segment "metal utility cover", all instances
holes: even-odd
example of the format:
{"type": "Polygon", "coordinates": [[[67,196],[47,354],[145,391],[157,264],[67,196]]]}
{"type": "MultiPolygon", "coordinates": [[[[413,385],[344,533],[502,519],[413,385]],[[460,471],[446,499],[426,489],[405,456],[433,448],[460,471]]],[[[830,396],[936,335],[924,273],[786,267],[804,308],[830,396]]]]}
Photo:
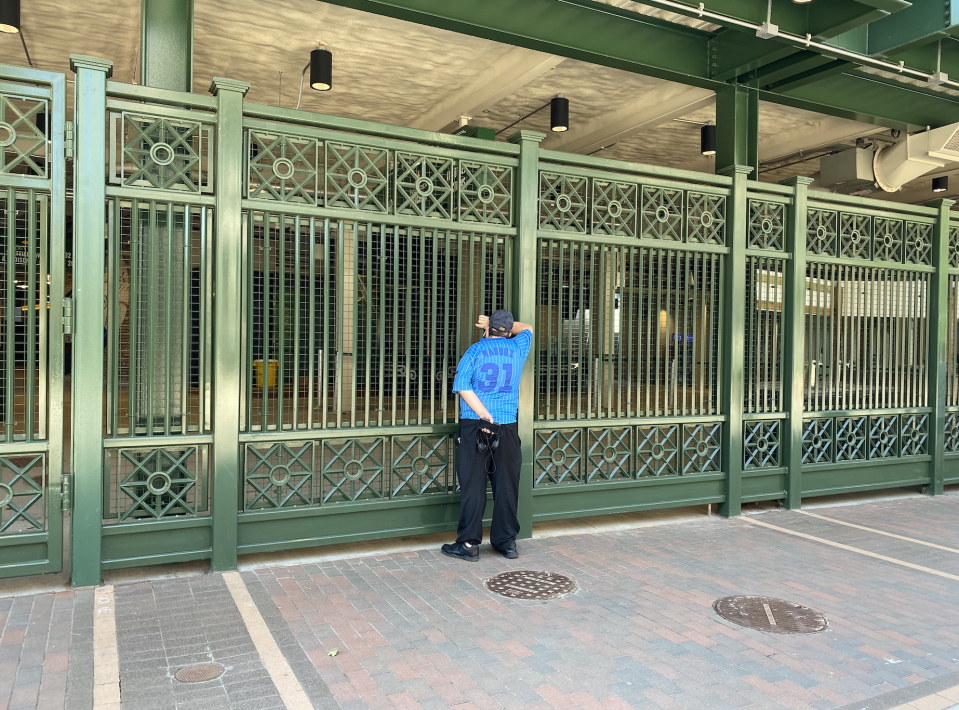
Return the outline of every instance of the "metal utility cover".
{"type": "Polygon", "coordinates": [[[503,573],[486,580],[485,585],[488,590],[496,594],[516,599],[539,600],[547,600],[556,599],[576,591],[576,584],[572,579],[560,574],[538,571],[521,570],[503,573]]]}
{"type": "Polygon", "coordinates": [[[781,599],[758,596],[730,596],[716,600],[712,608],[722,617],[736,624],[764,631],[776,633],[815,633],[827,629],[827,621],[821,613],[807,607],[781,599]]]}
{"type": "Polygon", "coordinates": [[[224,667],[216,663],[202,663],[180,668],[174,675],[175,679],[184,683],[198,683],[213,680],[219,677],[224,671],[224,667]]]}

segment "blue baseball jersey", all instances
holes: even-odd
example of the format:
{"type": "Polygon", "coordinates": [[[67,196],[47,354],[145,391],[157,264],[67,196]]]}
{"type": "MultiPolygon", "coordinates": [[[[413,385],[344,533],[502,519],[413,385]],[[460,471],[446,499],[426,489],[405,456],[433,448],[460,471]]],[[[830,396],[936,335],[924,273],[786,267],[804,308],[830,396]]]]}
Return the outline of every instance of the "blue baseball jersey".
{"type": "MultiPolygon", "coordinates": [[[[512,423],[516,421],[518,406],[518,393],[522,369],[532,344],[532,331],[526,330],[511,338],[484,338],[470,347],[460,360],[453,384],[453,392],[473,391],[493,417],[496,423],[512,423]]],[[[461,419],[479,419],[478,415],[461,399],[461,419]]]]}

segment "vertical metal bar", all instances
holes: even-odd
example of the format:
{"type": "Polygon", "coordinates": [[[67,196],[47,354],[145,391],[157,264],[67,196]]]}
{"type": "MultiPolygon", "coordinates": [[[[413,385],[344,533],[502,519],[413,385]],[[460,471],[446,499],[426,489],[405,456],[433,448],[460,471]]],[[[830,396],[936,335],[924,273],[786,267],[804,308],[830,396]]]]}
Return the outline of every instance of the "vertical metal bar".
{"type": "Polygon", "coordinates": [[[26,398],[25,407],[26,423],[24,437],[25,441],[33,441],[35,433],[36,377],[35,369],[36,357],[36,321],[39,304],[34,297],[37,291],[36,252],[36,230],[37,226],[36,201],[36,193],[32,189],[27,192],[27,281],[26,305],[27,307],[26,358],[24,370],[26,381],[26,398]]]}
{"type": "Polygon", "coordinates": [[[278,364],[277,387],[277,406],[276,431],[282,431],[285,427],[285,409],[286,357],[288,330],[286,323],[286,297],[287,293],[286,280],[287,247],[286,238],[287,213],[281,212],[278,217],[278,243],[276,251],[276,261],[279,279],[277,295],[279,315],[277,322],[278,364]]]}
{"type": "MultiPolygon", "coordinates": [[[[663,285],[664,279],[663,258],[666,251],[660,248],[655,251],[658,261],[657,267],[656,326],[655,370],[656,376],[655,401],[655,416],[662,416],[667,414],[667,405],[666,401],[668,389],[668,359],[664,363],[663,346],[663,328],[665,327],[668,333],[668,311],[663,310],[663,285]],[[661,395],[663,396],[663,406],[659,407],[661,395]]],[[[665,277],[668,299],[668,267],[665,277]]]]}
{"type": "Polygon", "coordinates": [[[343,355],[342,351],[344,339],[344,302],[345,280],[343,267],[344,263],[344,243],[345,239],[343,219],[337,222],[337,257],[335,261],[337,322],[334,331],[336,359],[335,371],[336,427],[340,429],[342,425],[343,369],[343,355]]]}
{"type": "Polygon", "coordinates": [[[315,244],[316,240],[315,217],[309,217],[308,224],[309,243],[308,252],[308,305],[307,309],[308,323],[308,345],[307,350],[308,366],[307,420],[306,425],[311,431],[314,427],[314,392],[316,368],[317,364],[316,331],[316,263],[315,244]]]}
{"type": "Polygon", "coordinates": [[[171,404],[172,395],[171,388],[172,360],[172,300],[173,252],[172,248],[174,233],[174,216],[172,203],[167,203],[167,223],[165,264],[163,265],[165,290],[164,299],[164,416],[163,431],[165,436],[170,434],[171,404]]]}
{"type": "MultiPolygon", "coordinates": [[[[152,200],[148,204],[148,209],[147,284],[147,331],[148,337],[152,337],[156,333],[157,287],[157,270],[158,264],[156,223],[158,214],[156,202],[152,200]]],[[[152,436],[154,431],[156,405],[155,394],[156,379],[155,374],[155,349],[147,345],[147,402],[144,408],[146,415],[146,434],[152,436]]]]}
{"type": "MultiPolygon", "coordinates": [[[[329,397],[329,358],[330,334],[329,329],[331,317],[329,300],[330,290],[330,259],[331,255],[330,240],[330,218],[325,218],[323,222],[324,226],[323,251],[323,267],[324,271],[323,284],[323,320],[322,325],[323,331],[321,353],[321,361],[320,384],[323,393],[319,403],[322,407],[321,420],[321,428],[326,429],[328,425],[329,397]]],[[[334,325],[338,327],[338,318],[334,325]]]]}
{"type": "Polygon", "coordinates": [[[302,271],[301,262],[301,217],[297,214],[294,219],[294,255],[292,276],[295,280],[294,287],[294,322],[293,355],[294,360],[292,382],[292,417],[291,428],[295,430],[299,429],[299,409],[300,375],[301,323],[302,312],[301,299],[301,275],[302,271]]]}
{"type": "Polygon", "coordinates": [[[191,243],[192,221],[191,209],[189,204],[183,204],[184,216],[183,279],[184,288],[183,293],[181,335],[181,375],[180,379],[181,389],[180,396],[181,400],[180,413],[180,433],[185,435],[188,431],[189,406],[188,393],[189,381],[192,377],[191,370],[192,363],[190,355],[192,346],[190,321],[192,296],[192,247],[191,243]]]}
{"type": "Polygon", "coordinates": [[[393,287],[391,292],[393,305],[392,314],[393,331],[392,336],[392,363],[391,370],[392,376],[391,389],[392,411],[390,425],[395,426],[397,422],[397,411],[399,400],[397,385],[397,375],[399,354],[398,349],[398,335],[400,292],[399,255],[400,257],[399,227],[394,225],[393,232],[394,249],[393,254],[393,267],[391,271],[393,287]]]}
{"type": "Polygon", "coordinates": [[[412,363],[411,348],[411,319],[413,274],[412,269],[413,257],[413,229],[408,227],[405,231],[407,239],[407,260],[405,311],[405,348],[404,352],[405,370],[405,402],[404,425],[410,426],[410,388],[412,363]]]}
{"type": "MultiPolygon", "coordinates": [[[[383,426],[384,398],[384,372],[386,341],[385,330],[385,312],[386,276],[387,272],[386,261],[386,227],[381,224],[378,231],[380,239],[380,273],[377,291],[379,297],[378,356],[378,390],[377,425],[383,426]]],[[[445,399],[444,401],[444,415],[445,413],[445,399]]]]}
{"type": "Polygon", "coordinates": [[[118,351],[119,329],[114,313],[117,308],[117,276],[119,272],[119,252],[121,212],[119,200],[115,198],[107,201],[107,231],[108,237],[106,262],[108,291],[107,340],[106,415],[106,436],[118,436],[119,384],[118,372],[119,368],[117,355],[118,351]]]}
{"type": "Polygon", "coordinates": [[[372,339],[371,324],[373,304],[372,298],[374,277],[372,248],[373,244],[373,229],[371,223],[366,224],[366,251],[365,255],[366,263],[366,319],[365,326],[366,342],[364,356],[365,389],[364,402],[364,415],[363,422],[364,426],[370,426],[370,380],[372,356],[372,339]]]}
{"type": "Polygon", "coordinates": [[[430,349],[431,359],[428,389],[430,396],[430,424],[436,424],[435,413],[436,359],[437,306],[438,292],[438,251],[439,237],[435,228],[432,233],[432,244],[433,264],[431,284],[432,299],[430,319],[431,323],[430,334],[430,349]]]}
{"type": "Polygon", "coordinates": [[[7,203],[6,208],[6,291],[5,315],[6,319],[3,340],[6,345],[5,379],[6,383],[5,400],[4,442],[10,443],[15,439],[13,426],[15,418],[14,406],[15,382],[14,362],[15,346],[15,306],[16,257],[15,253],[16,239],[16,206],[15,189],[11,187],[6,190],[7,203]]]}
{"type": "MultiPolygon", "coordinates": [[[[212,379],[210,372],[212,358],[212,328],[209,327],[207,314],[213,314],[213,305],[211,289],[212,277],[212,265],[210,257],[210,222],[213,212],[204,206],[201,210],[200,279],[199,324],[199,373],[198,380],[201,411],[201,431],[209,431],[211,427],[212,393],[212,379]]],[[[247,235],[248,243],[252,240],[252,235],[247,235]]]]}
{"type": "Polygon", "coordinates": [[[49,286],[47,279],[50,273],[49,248],[50,233],[49,224],[49,198],[42,194],[38,196],[39,210],[39,262],[40,266],[38,302],[39,318],[39,331],[38,336],[40,357],[39,362],[38,403],[37,407],[38,416],[37,439],[46,440],[48,391],[50,384],[49,361],[47,357],[51,323],[51,311],[55,312],[53,303],[48,303],[48,291],[55,286],[52,280],[49,286]]]}

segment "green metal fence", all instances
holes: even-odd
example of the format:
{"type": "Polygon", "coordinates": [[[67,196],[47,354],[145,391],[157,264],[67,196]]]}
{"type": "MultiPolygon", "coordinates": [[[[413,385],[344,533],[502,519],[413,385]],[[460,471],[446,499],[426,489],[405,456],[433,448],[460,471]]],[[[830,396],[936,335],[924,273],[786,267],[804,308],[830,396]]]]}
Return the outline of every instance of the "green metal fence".
{"type": "MultiPolygon", "coordinates": [[[[796,508],[802,497],[914,484],[936,494],[959,477],[959,229],[950,223],[949,201],[918,208],[808,191],[805,178],[774,186],[748,180],[748,169],[716,176],[540,150],[538,134],[519,133],[508,144],[437,134],[243,102],[245,84],[217,79],[208,97],[108,82],[109,63],[77,56],[75,213],[74,454],[74,582],[95,583],[101,569],[208,558],[216,569],[232,568],[239,554],[453,529],[459,512],[454,463],[459,404],[450,389],[459,357],[479,335],[475,315],[505,306],[536,326],[535,344],[521,383],[521,514],[525,535],[536,520],[709,503],[734,516],[745,501],[780,499],[796,508]]],[[[25,309],[22,328],[5,315],[3,344],[21,337],[23,356],[2,350],[6,448],[0,455],[3,483],[31,504],[3,502],[0,550],[18,555],[0,574],[25,574],[30,554],[55,570],[61,552],[52,541],[59,517],[60,326],[40,309],[25,309]]],[[[29,303],[61,307],[64,180],[55,153],[59,123],[48,121],[54,140],[43,177],[6,147],[0,181],[9,214],[17,210],[21,237],[39,256],[6,273],[4,313],[24,282],[29,303]]],[[[62,103],[63,76],[9,70],[42,101],[62,103]]],[[[0,83],[4,109],[20,93],[0,83]]],[[[18,253],[9,241],[0,245],[10,264],[18,253]]]]}

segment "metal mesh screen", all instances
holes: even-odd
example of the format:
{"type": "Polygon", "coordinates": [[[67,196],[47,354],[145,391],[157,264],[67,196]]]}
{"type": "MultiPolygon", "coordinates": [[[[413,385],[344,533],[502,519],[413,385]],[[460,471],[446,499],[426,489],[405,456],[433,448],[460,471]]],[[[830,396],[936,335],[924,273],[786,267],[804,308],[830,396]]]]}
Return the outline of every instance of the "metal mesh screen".
{"type": "Polygon", "coordinates": [[[782,412],[781,386],[782,382],[782,337],[785,259],[771,257],[749,256],[746,265],[746,295],[744,386],[744,413],[782,412]]]}

